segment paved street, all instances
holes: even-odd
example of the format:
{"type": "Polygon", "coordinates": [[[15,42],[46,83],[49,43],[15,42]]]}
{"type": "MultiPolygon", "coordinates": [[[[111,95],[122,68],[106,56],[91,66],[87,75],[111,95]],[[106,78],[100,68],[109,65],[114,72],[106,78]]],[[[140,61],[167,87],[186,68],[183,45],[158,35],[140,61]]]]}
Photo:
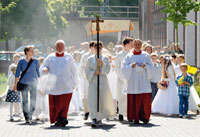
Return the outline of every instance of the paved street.
{"type": "Polygon", "coordinates": [[[190,119],[183,119],[171,117],[167,117],[155,115],[151,117],[150,124],[145,125],[143,124],[136,125],[125,122],[121,123],[115,119],[108,121],[103,121],[104,125],[100,127],[93,129],[90,126],[90,120],[86,121],[82,120],[83,116],[82,113],[78,114],[69,114],[69,124],[64,128],[60,128],[50,127],[49,121],[45,123],[39,122],[34,122],[30,125],[26,125],[24,120],[19,121],[17,117],[15,117],[15,122],[9,122],[9,104],[5,103],[1,101],[0,106],[0,133],[0,137],[69,137],[80,137],[78,136],[85,137],[135,137],[139,136],[144,137],[144,136],[153,137],[159,137],[157,136],[167,137],[171,136],[178,137],[178,136],[183,137],[200,137],[199,127],[200,128],[200,115],[190,114],[190,119]]]}

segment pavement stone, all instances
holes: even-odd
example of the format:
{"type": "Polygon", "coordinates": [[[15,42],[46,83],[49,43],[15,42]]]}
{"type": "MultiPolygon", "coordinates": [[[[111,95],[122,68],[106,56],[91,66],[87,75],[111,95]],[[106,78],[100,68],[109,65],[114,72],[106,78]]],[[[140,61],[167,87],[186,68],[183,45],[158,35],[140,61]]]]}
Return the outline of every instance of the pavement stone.
{"type": "Polygon", "coordinates": [[[186,119],[182,119],[175,117],[170,117],[158,115],[152,115],[150,123],[145,125],[145,124],[134,125],[126,121],[120,122],[117,119],[117,117],[109,121],[105,120],[103,121],[104,125],[97,128],[92,129],[90,126],[92,120],[83,121],[83,112],[71,114],[67,117],[69,118],[69,123],[66,127],[62,128],[51,127],[49,122],[42,123],[44,122],[35,122],[30,125],[26,125],[24,119],[20,121],[19,118],[15,117],[15,121],[10,123],[9,118],[9,104],[1,100],[0,103],[0,137],[200,137],[199,126],[200,128],[200,116],[192,113],[189,114],[190,118],[186,119]]]}

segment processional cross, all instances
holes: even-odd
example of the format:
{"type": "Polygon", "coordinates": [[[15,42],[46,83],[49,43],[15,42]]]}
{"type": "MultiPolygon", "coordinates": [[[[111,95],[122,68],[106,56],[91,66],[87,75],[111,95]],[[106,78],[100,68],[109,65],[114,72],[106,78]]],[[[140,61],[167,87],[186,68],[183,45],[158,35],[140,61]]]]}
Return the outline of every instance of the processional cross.
{"type": "MultiPolygon", "coordinates": [[[[93,20],[90,22],[95,23],[96,23],[97,38],[97,59],[99,59],[99,37],[100,27],[99,23],[103,23],[104,21],[105,20],[100,20],[98,14],[96,17],[96,20],[93,20]]],[[[100,78],[99,80],[99,75],[97,75],[97,112],[99,112],[99,89],[100,85],[99,87],[100,78]]],[[[97,64],[97,68],[99,71],[100,68],[98,62],[97,64]]]]}

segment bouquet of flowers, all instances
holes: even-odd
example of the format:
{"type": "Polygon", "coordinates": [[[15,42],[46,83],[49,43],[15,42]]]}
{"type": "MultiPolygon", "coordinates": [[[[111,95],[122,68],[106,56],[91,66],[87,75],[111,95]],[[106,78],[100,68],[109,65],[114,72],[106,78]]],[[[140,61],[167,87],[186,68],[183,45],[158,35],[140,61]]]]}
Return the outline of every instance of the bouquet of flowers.
{"type": "Polygon", "coordinates": [[[169,84],[167,81],[161,80],[163,81],[158,82],[157,85],[158,88],[164,90],[166,90],[169,84]]]}

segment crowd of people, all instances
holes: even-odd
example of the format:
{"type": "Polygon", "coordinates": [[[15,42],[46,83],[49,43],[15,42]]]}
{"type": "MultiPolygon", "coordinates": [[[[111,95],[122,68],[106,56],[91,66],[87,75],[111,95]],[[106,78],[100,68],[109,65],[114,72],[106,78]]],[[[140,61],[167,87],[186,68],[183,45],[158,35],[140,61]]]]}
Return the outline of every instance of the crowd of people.
{"type": "Polygon", "coordinates": [[[77,113],[84,112],[84,120],[88,120],[89,116],[92,121],[91,126],[94,127],[102,125],[102,120],[112,118],[117,116],[120,121],[124,121],[126,116],[128,121],[138,125],[141,121],[145,124],[149,122],[152,113],[157,113],[169,116],[176,116],[182,118],[188,118],[188,110],[197,110],[200,103],[199,97],[193,85],[193,77],[187,71],[188,65],[184,62],[185,58],[183,53],[179,48],[178,53],[173,43],[170,51],[168,47],[164,47],[162,51],[160,47],[152,46],[150,44],[137,39],[126,37],[121,44],[116,45],[113,49],[107,49],[101,41],[99,44],[99,51],[100,55],[97,59],[97,48],[98,46],[96,41],[86,42],[80,44],[80,50],[73,46],[67,48],[64,40],[58,40],[55,44],[55,51],[48,47],[47,52],[43,57],[39,56],[39,50],[30,45],[24,48],[24,58],[17,54],[14,57],[14,63],[10,65],[8,70],[9,82],[9,89],[5,100],[10,103],[10,121],[14,121],[13,115],[19,115],[22,119],[22,111],[27,124],[32,123],[32,116],[35,116],[36,120],[46,121],[50,120],[50,123],[56,126],[63,127],[68,124],[68,114],[73,112],[77,113]],[[97,75],[99,78],[99,111],[97,111],[97,75]],[[15,114],[13,112],[14,108],[15,114]]]}

